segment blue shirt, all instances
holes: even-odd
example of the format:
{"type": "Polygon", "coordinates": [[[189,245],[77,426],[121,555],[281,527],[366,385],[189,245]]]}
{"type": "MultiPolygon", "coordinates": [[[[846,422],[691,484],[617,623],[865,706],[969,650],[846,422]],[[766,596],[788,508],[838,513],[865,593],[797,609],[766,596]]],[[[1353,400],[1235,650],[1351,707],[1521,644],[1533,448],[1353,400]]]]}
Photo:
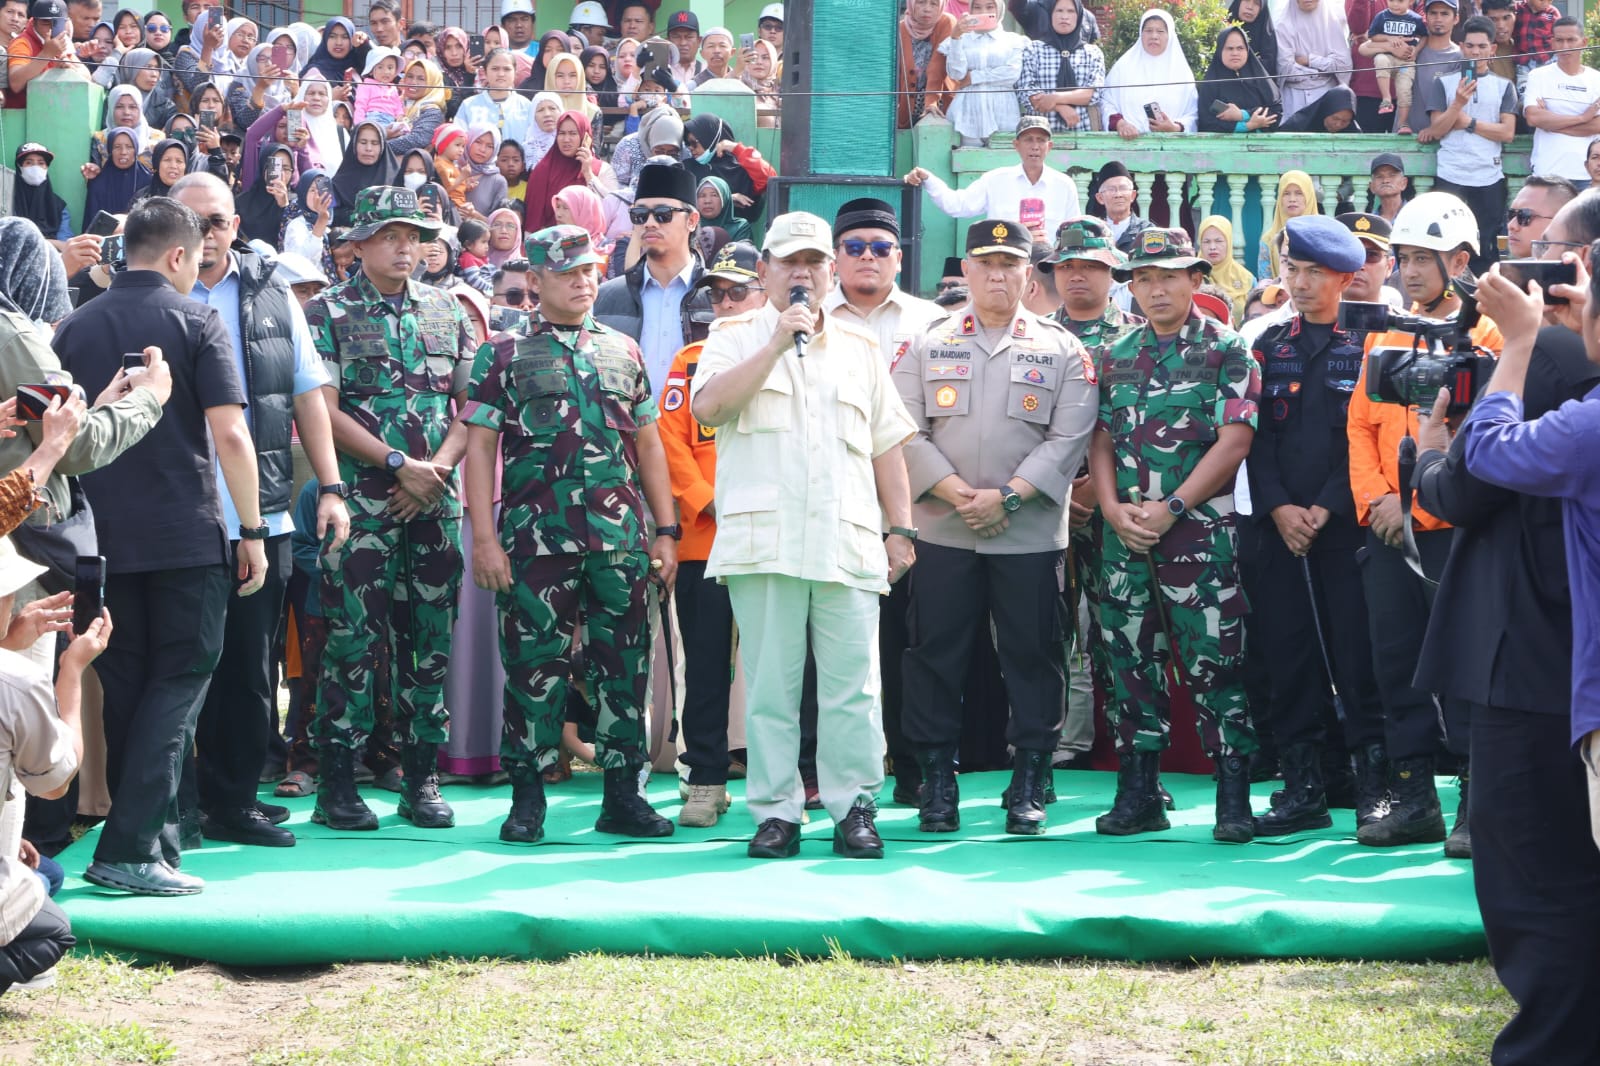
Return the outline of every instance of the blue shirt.
{"type": "MultiPolygon", "coordinates": [[[[215,307],[229,334],[236,368],[241,385],[247,382],[240,322],[239,278],[236,258],[230,251],[230,268],[213,290],[197,281],[191,293],[191,298],[215,307]]],[[[331,382],[316,350],[300,306],[291,294],[288,300],[295,356],[294,392],[296,396],[318,389],[331,382]]],[[[216,471],[225,527],[230,538],[237,540],[241,520],[229,493],[219,459],[216,471]]],[[[262,515],[272,536],[288,534],[294,527],[290,511],[262,515]]],[[[247,422],[254,423],[248,403],[245,410],[247,422]]]]}
{"type": "Polygon", "coordinates": [[[693,259],[664,287],[657,283],[647,265],[640,294],[642,317],[641,335],[638,340],[653,395],[658,396],[662,394],[667,376],[676,354],[686,342],[682,326],[682,304],[689,291],[689,281],[693,268],[693,259]]]}
{"type": "Polygon", "coordinates": [[[1523,494],[1561,498],[1573,613],[1573,650],[1571,728],[1574,743],[1600,727],[1600,703],[1592,695],[1600,690],[1600,549],[1600,390],[1598,386],[1581,401],[1570,400],[1532,422],[1523,421],[1523,402],[1517,394],[1497,391],[1476,402],[1461,430],[1468,471],[1479,479],[1523,494]]]}

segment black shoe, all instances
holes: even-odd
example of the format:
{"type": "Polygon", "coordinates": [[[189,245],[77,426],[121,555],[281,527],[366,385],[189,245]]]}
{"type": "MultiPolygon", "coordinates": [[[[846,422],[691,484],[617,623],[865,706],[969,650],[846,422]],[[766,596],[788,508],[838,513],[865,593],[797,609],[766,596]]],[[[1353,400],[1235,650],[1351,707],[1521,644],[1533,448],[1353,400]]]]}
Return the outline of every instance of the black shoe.
{"type": "Polygon", "coordinates": [[[1119,756],[1117,791],[1112,809],[1096,819],[1096,832],[1103,835],[1125,836],[1170,829],[1159,783],[1160,752],[1136,752],[1119,756]]]}
{"type": "Polygon", "coordinates": [[[544,837],[543,825],[547,811],[547,806],[542,773],[533,763],[514,763],[506,766],[513,788],[511,809],[499,832],[500,839],[507,842],[535,843],[544,837]]]}
{"type": "Polygon", "coordinates": [[[320,752],[320,778],[315,806],[310,821],[340,831],[369,831],[378,829],[378,818],[357,793],[354,781],[354,753],[350,748],[335,743],[324,746],[320,752]]]}
{"type": "Polygon", "coordinates": [[[1431,757],[1392,760],[1391,784],[1392,797],[1388,813],[1372,824],[1357,829],[1357,842],[1363,845],[1375,847],[1390,847],[1421,843],[1438,843],[1446,840],[1446,828],[1433,776],[1434,764],[1431,757]]]}
{"type": "Polygon", "coordinates": [[[835,853],[851,858],[883,859],[884,854],[883,843],[874,826],[874,812],[868,807],[859,804],[852,807],[844,820],[835,827],[833,849],[835,853]]]}
{"type": "Polygon", "coordinates": [[[763,821],[747,846],[747,855],[751,858],[781,858],[792,857],[798,854],[800,841],[800,825],[774,817],[763,821]]]}
{"type": "Polygon", "coordinates": [[[640,838],[664,837],[672,835],[675,828],[674,823],[658,814],[639,793],[639,764],[620,768],[604,770],[603,795],[601,813],[594,826],[597,832],[640,838]]]}
{"type": "Polygon", "coordinates": [[[1343,749],[1342,745],[1326,744],[1321,747],[1321,769],[1324,794],[1327,806],[1331,809],[1359,809],[1359,782],[1351,754],[1343,749]]]}
{"type": "Polygon", "coordinates": [[[1251,754],[1249,758],[1249,769],[1250,781],[1254,783],[1263,782],[1275,779],[1281,776],[1281,767],[1276,751],[1269,753],[1263,749],[1251,754]]]}
{"type": "Polygon", "coordinates": [[[1318,744],[1303,743],[1286,746],[1279,751],[1286,786],[1281,792],[1281,802],[1274,803],[1265,815],[1254,817],[1254,830],[1256,836],[1279,836],[1297,832],[1328,828],[1332,826],[1321,775],[1322,765],[1318,744]]]}
{"type": "Polygon", "coordinates": [[[280,825],[288,821],[291,815],[290,810],[285,806],[257,801],[254,806],[273,826],[280,825]]]}
{"type": "Polygon", "coordinates": [[[1375,823],[1385,816],[1389,809],[1389,786],[1390,766],[1385,745],[1381,743],[1371,743],[1355,751],[1356,773],[1356,823],[1358,828],[1375,823]]]}
{"type": "Polygon", "coordinates": [[[85,870],[85,880],[100,886],[143,896],[177,896],[197,894],[203,890],[204,882],[198,878],[180,873],[163,862],[127,863],[112,863],[96,860],[85,870]]]}
{"type": "Polygon", "coordinates": [[[1012,781],[1007,791],[1008,795],[1005,831],[1009,834],[1026,835],[1037,835],[1043,832],[1046,822],[1046,784],[1052,772],[1050,765],[1051,752],[1038,750],[1017,750],[1015,757],[1012,781]]]}
{"type": "Polygon", "coordinates": [[[1455,823],[1445,843],[1444,852],[1447,857],[1468,860],[1472,859],[1469,817],[1469,791],[1470,771],[1461,775],[1459,779],[1459,792],[1460,798],[1455,823]]]}
{"type": "Polygon", "coordinates": [[[1225,756],[1217,761],[1217,782],[1216,815],[1213,837],[1219,842],[1247,843],[1254,839],[1255,831],[1250,805],[1250,780],[1247,760],[1239,756],[1225,756]]]}
{"type": "Polygon", "coordinates": [[[1162,802],[1163,809],[1167,811],[1172,811],[1176,810],[1176,805],[1174,797],[1160,780],[1158,775],[1156,782],[1156,790],[1162,802]]]}
{"type": "Polygon", "coordinates": [[[414,744],[405,746],[402,751],[403,775],[397,813],[419,828],[451,828],[455,823],[453,810],[442,798],[439,789],[437,769],[437,744],[414,744]]]}
{"type": "Polygon", "coordinates": [[[293,847],[297,841],[292,832],[274,825],[253,805],[239,808],[222,808],[202,813],[200,817],[201,831],[206,839],[252,846],[277,847],[293,847]]]}
{"type": "Polygon", "coordinates": [[[921,804],[918,827],[920,831],[930,833],[953,832],[959,830],[959,789],[956,770],[957,749],[952,745],[918,750],[917,755],[918,763],[922,773],[921,804]]]}
{"type": "Polygon", "coordinates": [[[191,809],[181,810],[178,828],[179,846],[181,851],[199,850],[203,845],[203,838],[200,811],[191,809]]]}
{"type": "Polygon", "coordinates": [[[902,778],[896,776],[894,789],[892,795],[893,802],[898,805],[919,808],[922,804],[922,784],[919,778],[915,783],[906,781],[902,778]]]}

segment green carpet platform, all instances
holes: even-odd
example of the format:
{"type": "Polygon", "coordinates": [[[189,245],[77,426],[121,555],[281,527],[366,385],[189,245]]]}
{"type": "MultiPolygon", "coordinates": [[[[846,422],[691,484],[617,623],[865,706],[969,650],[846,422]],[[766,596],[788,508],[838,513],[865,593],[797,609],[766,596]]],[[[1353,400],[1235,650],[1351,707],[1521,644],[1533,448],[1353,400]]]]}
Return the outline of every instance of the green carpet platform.
{"type": "MultiPolygon", "coordinates": [[[[831,853],[831,823],[814,815],[796,859],[752,862],[744,855],[751,824],[734,781],[735,806],[713,830],[684,830],[662,841],[627,841],[592,831],[600,799],[600,775],[584,774],[551,789],[546,841],[534,846],[503,844],[496,836],[509,804],[509,788],[446,787],[459,824],[450,831],[420,831],[396,817],[392,793],[362,790],[382,820],[378,832],[337,834],[309,822],[312,800],[290,801],[297,847],[249,848],[212,843],[184,855],[183,869],[207,880],[200,896],[140,899],[101,890],[79,879],[96,843],[93,831],[59,857],[70,875],[58,900],[70,915],[81,945],[139,956],[190,957],[237,965],[273,965],[446,956],[556,958],[583,951],[731,956],[777,953],[827,954],[834,945],[863,958],[1082,956],[1142,961],[1236,956],[1460,960],[1485,953],[1469,863],[1444,859],[1439,844],[1379,851],[1355,845],[1352,811],[1336,811],[1334,829],[1239,847],[1210,841],[1213,782],[1200,776],[1165,775],[1179,805],[1170,832],[1123,840],[1095,835],[1092,820],[1110,804],[1114,774],[1060,771],[1047,834],[1036,838],[1007,837],[997,798],[1009,774],[961,775],[963,830],[953,835],[921,835],[913,809],[886,806],[878,823],[888,851],[884,861],[847,860],[831,853]]],[[[674,780],[669,774],[652,782],[651,798],[669,818],[679,811],[674,780]]],[[[1270,785],[1255,786],[1256,808],[1264,809],[1270,785]]]]}

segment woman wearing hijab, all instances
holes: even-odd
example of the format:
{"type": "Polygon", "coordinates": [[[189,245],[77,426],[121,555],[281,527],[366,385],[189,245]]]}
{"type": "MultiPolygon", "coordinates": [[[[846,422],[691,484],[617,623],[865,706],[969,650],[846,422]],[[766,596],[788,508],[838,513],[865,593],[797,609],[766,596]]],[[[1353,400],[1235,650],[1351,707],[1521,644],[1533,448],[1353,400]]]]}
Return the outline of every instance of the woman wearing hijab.
{"type": "Polygon", "coordinates": [[[778,111],[781,107],[781,80],[777,74],[780,58],[774,46],[764,39],[757,39],[747,56],[738,79],[755,94],[759,128],[773,128],[778,124],[775,116],[761,115],[761,111],[778,111]]]}
{"type": "Polygon", "coordinates": [[[549,152],[555,141],[555,121],[563,110],[560,96],[552,92],[538,92],[531,102],[530,120],[524,147],[527,165],[530,170],[549,152]],[[548,122],[548,129],[544,126],[548,122]]]}
{"type": "Polygon", "coordinates": [[[295,186],[295,194],[290,206],[285,212],[277,245],[282,251],[302,255],[311,262],[321,264],[327,256],[327,240],[332,224],[332,205],[323,194],[325,176],[322,170],[313,169],[302,174],[295,186]]]}
{"type": "Polygon", "coordinates": [[[1278,95],[1276,79],[1279,67],[1279,51],[1277,34],[1267,0],[1230,0],[1228,22],[1237,24],[1244,31],[1249,49],[1261,66],[1272,78],[1271,82],[1274,94],[1278,95]]]}
{"type": "Polygon", "coordinates": [[[1282,175],[1279,181],[1272,224],[1262,236],[1256,274],[1264,283],[1280,277],[1281,265],[1279,245],[1289,218],[1321,214],[1313,179],[1304,171],[1292,170],[1282,175]]]}
{"type": "Polygon", "coordinates": [[[353,224],[352,210],[357,194],[365,188],[396,185],[398,169],[396,159],[385,150],[382,127],[375,123],[367,121],[358,123],[354,129],[351,144],[333,177],[333,186],[335,198],[334,223],[342,228],[353,224]]]}
{"type": "Polygon", "coordinates": [[[1358,133],[1363,131],[1355,121],[1357,101],[1353,91],[1345,86],[1339,85],[1330,89],[1308,106],[1285,118],[1280,128],[1288,132],[1341,133],[1358,133]]]}
{"type": "Polygon", "coordinates": [[[245,62],[245,76],[234,78],[228,87],[226,97],[229,110],[239,124],[246,127],[254,123],[266,109],[283,106],[296,98],[290,81],[283,77],[266,77],[271,69],[271,46],[263,44],[252,49],[245,62]]]}
{"type": "Polygon", "coordinates": [[[535,92],[546,88],[546,79],[550,62],[556,55],[568,53],[568,43],[565,32],[558,30],[551,30],[541,36],[537,53],[531,60],[531,67],[524,80],[519,83],[517,87],[520,92],[535,92]]]}
{"type": "Polygon", "coordinates": [[[1277,33],[1279,53],[1278,72],[1282,77],[1283,113],[1289,117],[1313,103],[1334,86],[1347,84],[1349,79],[1350,54],[1345,14],[1335,0],[1292,0],[1284,9],[1277,33]]]}
{"type": "Polygon", "coordinates": [[[126,131],[134,141],[136,157],[148,181],[150,152],[160,137],[156,130],[149,126],[143,113],[141,94],[133,86],[117,86],[107,95],[106,112],[106,128],[91,135],[90,159],[80,168],[85,181],[93,181],[106,165],[110,154],[110,134],[118,130],[126,131]]]}
{"type": "Polygon", "coordinates": [[[48,172],[55,155],[42,145],[35,143],[26,143],[19,147],[14,160],[18,179],[15,188],[11,213],[34,223],[47,239],[64,241],[72,236],[70,212],[65,202],[52,188],[48,172]]]}
{"type": "Polygon", "coordinates": [[[1153,132],[1166,133],[1193,132],[1197,126],[1198,97],[1193,75],[1185,62],[1172,18],[1166,11],[1151,8],[1140,17],[1140,40],[1117,60],[1107,77],[1103,96],[1107,128],[1130,140],[1153,132]],[[1154,120],[1147,108],[1156,108],[1154,120]]]}
{"type": "Polygon", "coordinates": [[[170,19],[165,13],[158,10],[152,10],[143,17],[144,46],[158,53],[169,66],[175,60],[178,49],[178,45],[170,19]]]}
{"type": "Polygon", "coordinates": [[[579,57],[569,52],[564,52],[550,59],[546,69],[543,91],[556,93],[560,98],[564,110],[580,112],[589,120],[591,128],[597,127],[602,116],[597,105],[589,100],[586,90],[587,83],[579,57]]]}
{"type": "Polygon", "coordinates": [[[144,40],[143,22],[140,13],[131,8],[119,8],[110,20],[113,28],[117,56],[123,55],[132,50],[143,46],[144,40]]]}
{"type": "Polygon", "coordinates": [[[189,171],[189,151],[182,141],[175,139],[161,140],[152,152],[151,180],[134,194],[133,202],[152,197],[159,196],[163,197],[170,196],[172,186],[189,171]]]}
{"type": "Polygon", "coordinates": [[[253,182],[236,200],[236,210],[241,220],[240,233],[243,240],[260,240],[277,248],[286,213],[291,204],[293,191],[298,185],[293,151],[281,143],[268,143],[260,154],[260,165],[253,182]]]}
{"type": "Polygon", "coordinates": [[[285,27],[295,42],[295,60],[293,73],[298,74],[305,70],[320,44],[320,35],[317,29],[305,22],[294,22],[285,27]]]}
{"type": "Polygon", "coordinates": [[[691,158],[684,164],[697,180],[710,175],[721,177],[727,184],[734,199],[736,215],[754,224],[761,215],[765,188],[775,172],[756,150],[738,142],[731,128],[723,119],[709,113],[693,116],[685,125],[684,145],[691,158]]]}
{"type": "Polygon", "coordinates": [[[459,244],[455,236],[442,232],[434,240],[423,245],[423,253],[412,275],[413,279],[421,283],[447,289],[456,279],[456,266],[459,256],[459,244]],[[442,251],[432,251],[435,245],[442,251]]]}
{"type": "Polygon", "coordinates": [[[92,220],[101,210],[113,214],[125,214],[137,191],[149,183],[152,177],[151,172],[139,161],[136,130],[118,127],[105,131],[106,156],[104,166],[99,168],[87,184],[84,219],[92,220]]]}
{"type": "Polygon", "coordinates": [[[470,37],[463,28],[452,26],[441,31],[437,38],[438,64],[446,89],[446,120],[453,120],[462,101],[475,90],[479,63],[470,53],[470,37]]]}
{"type": "Polygon", "coordinates": [[[979,9],[959,21],[952,36],[939,45],[938,50],[945,56],[947,75],[961,83],[949,107],[948,116],[966,146],[984,143],[998,130],[1014,130],[1020,115],[1014,91],[1021,70],[1022,55],[1029,43],[1027,38],[1000,27],[998,0],[973,0],[979,9]]]}
{"type": "Polygon", "coordinates": [[[163,127],[169,118],[179,110],[172,94],[172,75],[165,63],[155,51],[142,47],[133,49],[126,53],[114,67],[109,61],[102,65],[96,76],[108,89],[117,85],[130,85],[139,90],[143,98],[143,109],[147,122],[153,127],[163,127]]]}
{"type": "Polygon", "coordinates": [[[508,208],[501,208],[491,213],[487,221],[490,243],[487,259],[489,266],[498,268],[510,259],[521,256],[523,252],[522,244],[523,220],[508,208]]]}
{"type": "Polygon", "coordinates": [[[591,133],[587,118],[577,111],[565,111],[558,117],[555,147],[529,172],[524,209],[524,231],[530,233],[556,224],[552,199],[558,191],[571,185],[589,186],[596,172],[592,165],[595,161],[589,144],[591,133]]]}
{"type": "Polygon", "coordinates": [[[603,109],[618,107],[618,87],[612,68],[610,54],[602,47],[592,46],[584,49],[579,57],[585,80],[586,92],[593,97],[594,104],[603,109]]]}
{"type": "Polygon", "coordinates": [[[696,194],[696,205],[700,218],[701,227],[717,227],[724,230],[730,240],[751,240],[751,230],[748,222],[734,214],[734,203],[727,183],[715,175],[708,175],[698,182],[696,194]]]}
{"type": "Polygon", "coordinates": [[[444,78],[440,67],[429,59],[412,59],[405,64],[399,88],[407,108],[401,118],[386,128],[388,150],[398,158],[413,150],[427,148],[439,126],[444,123],[448,102],[444,78]]]}
{"type": "Polygon", "coordinates": [[[437,205],[439,209],[438,217],[446,226],[459,227],[463,220],[438,177],[431,153],[425,149],[416,149],[404,154],[399,160],[395,183],[418,194],[425,211],[429,211],[432,205],[437,205]]]}
{"type": "Polygon", "coordinates": [[[1218,35],[1216,48],[1203,80],[1198,87],[1198,120],[1200,131],[1214,133],[1250,132],[1273,129],[1281,117],[1281,108],[1265,70],[1250,48],[1248,36],[1241,26],[1227,26],[1218,35]],[[1227,105],[1218,111],[1217,104],[1227,105]]]}
{"type": "Polygon", "coordinates": [[[498,157],[501,140],[498,128],[490,123],[469,127],[466,138],[467,149],[461,160],[461,165],[466,173],[476,178],[475,183],[470,181],[466,199],[481,217],[485,217],[496,208],[505,205],[508,199],[508,184],[500,172],[498,157]]]}
{"type": "Polygon", "coordinates": [[[313,71],[320,72],[330,84],[343,84],[346,69],[361,71],[364,67],[370,45],[355,46],[356,30],[352,21],[342,16],[334,16],[324,26],[318,46],[302,70],[303,76],[313,71]]]}
{"type": "Polygon", "coordinates": [[[897,128],[910,128],[927,115],[941,116],[948,110],[957,82],[948,76],[946,56],[940,49],[956,30],[956,17],[945,11],[941,0],[909,0],[899,24],[898,79],[897,128]]]}
{"type": "Polygon", "coordinates": [[[227,21],[224,32],[225,42],[224,48],[213,56],[212,67],[212,78],[226,94],[235,76],[245,73],[245,63],[251,51],[258,43],[258,30],[254,22],[244,17],[235,17],[227,21]]]}
{"type": "Polygon", "coordinates": [[[1100,104],[1100,94],[1106,75],[1104,56],[1100,48],[1085,39],[1082,0],[1053,0],[1046,19],[1023,54],[1022,69],[1016,85],[1016,94],[1022,113],[1043,115],[1048,118],[1052,132],[1088,131],[1093,128],[1090,109],[1100,104]]]}
{"type": "Polygon", "coordinates": [[[1242,322],[1245,309],[1244,300],[1255,284],[1255,278],[1233,256],[1233,227],[1228,219],[1220,215],[1212,215],[1203,219],[1198,228],[1197,251],[1211,264],[1210,279],[1226,293],[1232,305],[1234,322],[1242,322]]]}

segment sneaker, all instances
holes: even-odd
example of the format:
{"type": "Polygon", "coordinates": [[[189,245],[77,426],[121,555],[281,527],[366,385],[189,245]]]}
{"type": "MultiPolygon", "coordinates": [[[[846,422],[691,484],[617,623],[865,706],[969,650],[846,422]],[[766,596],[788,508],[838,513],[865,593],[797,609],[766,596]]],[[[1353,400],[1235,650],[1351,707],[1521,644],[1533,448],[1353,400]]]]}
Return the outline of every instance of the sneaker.
{"type": "Polygon", "coordinates": [[[691,785],[687,786],[688,793],[678,820],[680,825],[687,827],[708,828],[715,826],[720,816],[728,810],[731,803],[731,796],[722,785],[691,785]]]}

